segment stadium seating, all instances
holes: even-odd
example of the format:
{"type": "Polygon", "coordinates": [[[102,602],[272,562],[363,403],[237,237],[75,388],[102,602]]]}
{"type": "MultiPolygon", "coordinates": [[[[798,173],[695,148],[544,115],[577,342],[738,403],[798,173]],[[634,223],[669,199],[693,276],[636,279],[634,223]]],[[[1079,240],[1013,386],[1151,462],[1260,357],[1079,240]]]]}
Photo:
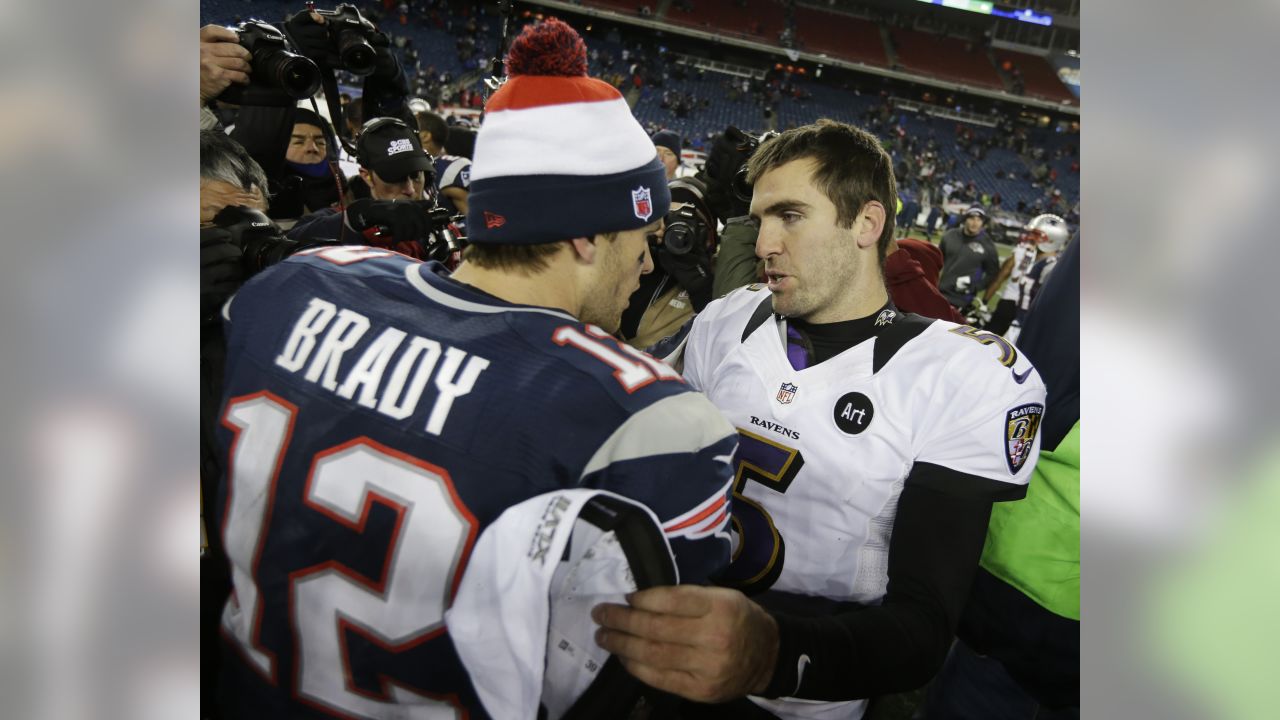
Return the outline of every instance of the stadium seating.
{"type": "Polygon", "coordinates": [[[890,32],[900,64],[906,69],[942,79],[996,89],[1004,89],[1002,80],[983,49],[979,47],[967,48],[967,41],[912,30],[895,29],[890,32]]]}
{"type": "MultiPolygon", "coordinates": [[[[683,78],[670,77],[662,87],[643,86],[633,113],[648,128],[672,128],[696,146],[731,124],[756,135],[771,126],[784,130],[825,117],[855,124],[864,124],[867,110],[885,101],[875,94],[860,95],[807,75],[789,79],[806,97],[800,100],[785,94],[773,106],[776,116],[770,124],[756,95],[730,93],[731,76],[709,71],[701,76],[691,71],[683,78]],[[664,91],[694,96],[695,105],[684,119],[660,105],[664,91]]],[[[948,178],[962,185],[972,181],[981,192],[1001,194],[1003,209],[1013,209],[1021,199],[1030,207],[1045,200],[1046,186],[1034,186],[1026,177],[1035,162],[1026,161],[999,141],[979,160],[955,142],[956,122],[898,110],[888,127],[900,123],[908,134],[923,142],[933,136],[940,162],[955,158],[956,166],[948,178]]],[[[911,31],[892,31],[901,63],[912,70],[964,83],[994,87],[1002,85],[997,70],[983,50],[966,51],[963,41],[911,31]]],[[[379,24],[391,34],[410,38],[419,54],[419,68],[447,72],[458,81],[497,51],[501,24],[494,17],[482,18],[475,56],[465,64],[459,60],[456,48],[462,22],[455,17],[448,28],[420,16],[403,25],[388,17],[379,24]]],[[[831,54],[872,64],[887,65],[887,57],[878,27],[868,20],[796,6],[797,36],[805,51],[831,54]]],[[[749,0],[749,12],[736,6],[734,0],[694,0],[695,13],[684,13],[671,4],[668,15],[694,26],[714,19],[718,28],[726,27],[750,34],[750,23],[758,19],[774,33],[759,40],[772,43],[783,26],[783,5],[769,0],[749,0]]],[[[1070,169],[1079,159],[1079,136],[1040,129],[1030,132],[1030,146],[1045,149],[1045,162],[1057,174],[1054,183],[1071,206],[1079,200],[1079,173],[1070,169]]],[[[276,23],[298,7],[294,0],[201,0],[201,23],[229,24],[253,17],[276,23]]],[[[997,60],[1013,59],[1022,73],[1028,94],[1056,101],[1071,95],[1042,58],[999,50],[997,60]]],[[[622,59],[623,44],[615,34],[586,34],[587,45],[601,58],[613,58],[609,71],[599,59],[589,69],[597,78],[628,70],[622,59]]],[[[662,75],[656,40],[641,50],[646,68],[662,75]]],[[[966,125],[978,142],[995,135],[997,141],[1004,139],[998,130],[966,125]]],[[[591,4],[609,4],[635,11],[634,1],[611,3],[600,1],[591,4]]],[[[475,72],[470,87],[477,92],[484,86],[475,72]]],[[[915,177],[900,178],[905,191],[915,183],[915,177]]],[[[628,39],[625,46],[635,48],[635,39],[628,39]]]]}
{"type": "Polygon", "coordinates": [[[660,4],[658,0],[591,0],[582,4],[619,12],[631,15],[639,15],[639,8],[643,5],[648,4],[652,10],[656,10],[658,5],[660,4]]]}
{"type": "Polygon", "coordinates": [[[1002,65],[1007,61],[1021,72],[1026,95],[1056,102],[1065,102],[1071,105],[1079,105],[1078,98],[1064,86],[1053,69],[1043,57],[1007,50],[997,50],[995,53],[996,61],[1002,65]]]}
{"type": "Polygon", "coordinates": [[[724,33],[774,44],[785,27],[785,12],[782,4],[776,0],[692,0],[693,12],[684,12],[673,3],[666,12],[665,21],[704,30],[713,29],[718,33],[724,33]]]}
{"type": "Polygon", "coordinates": [[[872,21],[834,12],[826,12],[805,6],[797,6],[795,11],[796,33],[802,50],[814,53],[825,53],[831,56],[886,68],[889,64],[879,27],[872,21]]]}

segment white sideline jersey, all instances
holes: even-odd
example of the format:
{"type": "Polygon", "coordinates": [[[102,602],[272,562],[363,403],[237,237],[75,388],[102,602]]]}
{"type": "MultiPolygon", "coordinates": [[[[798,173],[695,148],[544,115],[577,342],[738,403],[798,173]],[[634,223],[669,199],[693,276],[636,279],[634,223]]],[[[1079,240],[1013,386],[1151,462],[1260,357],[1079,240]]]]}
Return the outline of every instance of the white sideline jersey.
{"type": "MultiPolygon", "coordinates": [[[[729,582],[752,592],[768,589],[877,606],[885,597],[890,536],[903,483],[917,464],[917,477],[927,476],[931,465],[967,475],[965,487],[944,486],[943,491],[1008,499],[1023,497],[1039,450],[1038,427],[1044,413],[1045,387],[1029,361],[997,336],[953,323],[885,310],[877,335],[824,362],[794,371],[786,355],[785,320],[772,315],[769,291],[750,285],[710,304],[695,320],[683,356],[686,381],[703,391],[741,433],[735,464],[734,525],[740,536],[728,574],[729,582]]],[[[832,702],[752,699],[783,718],[861,718],[866,700],[832,702]]],[[[935,484],[957,482],[955,474],[935,474],[935,484]]]]}

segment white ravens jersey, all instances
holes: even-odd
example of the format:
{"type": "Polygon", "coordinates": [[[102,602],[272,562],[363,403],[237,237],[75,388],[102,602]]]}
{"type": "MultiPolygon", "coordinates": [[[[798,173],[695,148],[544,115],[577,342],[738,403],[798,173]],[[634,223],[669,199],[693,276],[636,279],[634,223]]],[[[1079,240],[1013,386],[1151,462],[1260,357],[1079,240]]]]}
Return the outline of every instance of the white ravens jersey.
{"type": "MultiPolygon", "coordinates": [[[[734,527],[740,534],[726,582],[753,594],[767,589],[869,605],[879,604],[886,593],[889,542],[899,496],[909,472],[954,484],[959,473],[973,486],[940,488],[945,492],[978,493],[996,500],[1022,498],[1040,447],[1036,432],[1043,415],[1045,387],[1029,361],[1001,338],[953,323],[886,310],[876,335],[817,365],[796,371],[787,359],[784,320],[772,314],[770,294],[750,285],[710,304],[695,320],[684,353],[684,374],[690,384],[703,391],[741,433],[735,458],[734,527]],[[929,473],[941,467],[953,473],[929,473]]],[[[861,717],[863,701],[831,703],[785,699],[756,701],[783,718],[861,717]]]]}

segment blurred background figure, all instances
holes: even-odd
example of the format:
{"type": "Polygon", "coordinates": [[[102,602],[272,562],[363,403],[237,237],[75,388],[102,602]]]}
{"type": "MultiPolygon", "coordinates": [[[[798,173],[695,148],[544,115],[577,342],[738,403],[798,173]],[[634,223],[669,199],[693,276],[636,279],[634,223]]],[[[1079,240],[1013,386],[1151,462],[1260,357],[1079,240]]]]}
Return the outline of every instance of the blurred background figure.
{"type": "Polygon", "coordinates": [[[446,147],[451,130],[441,115],[427,111],[416,114],[418,130],[423,147],[432,158],[439,204],[454,215],[467,213],[471,162],[468,158],[452,155],[447,152],[446,147]]]}
{"type": "Polygon", "coordinates": [[[961,619],[956,641],[930,689],[927,705],[916,717],[926,720],[958,720],[977,717],[993,720],[1067,720],[1080,717],[1080,472],[1081,468],[1079,330],[1080,298],[1080,244],[1077,236],[1030,308],[1018,347],[1033,363],[1048,387],[1040,455],[1023,501],[994,506],[979,570],[961,619]]]}
{"type": "Polygon", "coordinates": [[[682,163],[682,140],[678,133],[668,130],[663,130],[654,134],[652,138],[656,149],[666,169],[666,176],[669,181],[679,177],[683,177],[691,173],[682,163]]]}

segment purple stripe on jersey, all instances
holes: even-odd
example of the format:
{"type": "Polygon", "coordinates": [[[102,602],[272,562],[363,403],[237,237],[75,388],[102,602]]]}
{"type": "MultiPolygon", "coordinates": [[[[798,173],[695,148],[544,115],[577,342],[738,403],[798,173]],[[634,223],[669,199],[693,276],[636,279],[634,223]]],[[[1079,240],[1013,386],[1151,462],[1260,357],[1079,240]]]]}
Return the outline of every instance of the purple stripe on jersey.
{"type": "Polygon", "coordinates": [[[790,363],[794,370],[802,370],[808,367],[810,363],[810,356],[803,339],[802,335],[793,327],[787,326],[787,356],[790,363]]]}

